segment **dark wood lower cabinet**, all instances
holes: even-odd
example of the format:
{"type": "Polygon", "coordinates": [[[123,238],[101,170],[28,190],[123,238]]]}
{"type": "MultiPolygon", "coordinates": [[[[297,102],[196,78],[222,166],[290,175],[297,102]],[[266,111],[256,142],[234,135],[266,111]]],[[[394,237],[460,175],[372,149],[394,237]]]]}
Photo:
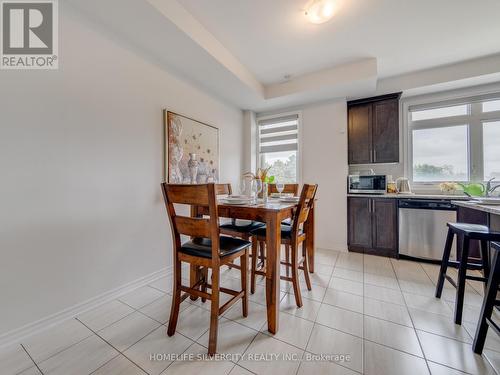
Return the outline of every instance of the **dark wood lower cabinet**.
{"type": "MultiPolygon", "coordinates": [[[[457,222],[474,224],[478,224],[488,226],[488,213],[481,211],[465,207],[458,206],[457,211],[457,222]]],[[[469,254],[469,258],[477,259],[481,259],[480,252],[480,247],[479,241],[475,240],[471,240],[470,245],[469,254]]],[[[457,246],[457,259],[460,260],[462,251],[462,241],[458,239],[457,246]]]]}
{"type": "Polygon", "coordinates": [[[348,250],[356,252],[361,252],[369,254],[396,257],[398,256],[398,235],[397,212],[397,200],[388,198],[380,198],[348,197],[348,250]]]}

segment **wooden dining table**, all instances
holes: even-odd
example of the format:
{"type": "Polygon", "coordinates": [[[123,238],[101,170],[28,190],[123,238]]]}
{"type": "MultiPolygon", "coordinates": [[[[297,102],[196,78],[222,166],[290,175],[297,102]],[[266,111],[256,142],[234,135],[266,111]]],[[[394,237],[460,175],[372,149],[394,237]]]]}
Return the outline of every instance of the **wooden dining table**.
{"type": "MultiPolygon", "coordinates": [[[[280,263],[281,259],[280,255],[281,243],[281,222],[285,219],[293,217],[294,209],[297,205],[296,203],[280,202],[279,200],[269,199],[268,203],[236,205],[219,203],[218,208],[219,217],[257,221],[265,223],[267,228],[266,233],[266,254],[267,258],[266,271],[266,299],[267,311],[268,331],[273,334],[277,334],[279,327],[280,281],[280,263]]],[[[306,238],[305,242],[309,265],[310,272],[314,273],[314,250],[315,246],[314,241],[314,204],[303,227],[306,238]]],[[[191,212],[192,216],[208,215],[208,207],[198,207],[192,207],[191,212]]]]}

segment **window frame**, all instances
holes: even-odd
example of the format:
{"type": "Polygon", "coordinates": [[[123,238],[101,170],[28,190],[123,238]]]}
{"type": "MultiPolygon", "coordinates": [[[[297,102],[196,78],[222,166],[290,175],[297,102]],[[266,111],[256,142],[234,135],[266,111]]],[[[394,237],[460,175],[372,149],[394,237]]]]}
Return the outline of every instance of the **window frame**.
{"type": "Polygon", "coordinates": [[[424,95],[402,99],[402,117],[404,133],[403,146],[406,151],[404,155],[404,173],[409,179],[413,187],[432,190],[437,189],[441,181],[414,181],[413,160],[413,129],[428,129],[454,126],[467,125],[468,131],[468,169],[469,181],[456,181],[460,182],[484,182],[483,124],[487,122],[500,121],[500,111],[482,112],[482,102],[500,99],[500,85],[493,85],[487,90],[480,91],[476,89],[460,90],[450,93],[424,95]],[[416,121],[411,121],[411,112],[417,110],[423,110],[461,104],[466,104],[468,108],[468,114],[464,115],[416,121]]]}
{"type": "Polygon", "coordinates": [[[297,115],[297,167],[296,174],[297,178],[295,183],[300,184],[302,183],[302,111],[289,111],[287,112],[282,112],[276,113],[269,115],[257,116],[255,121],[256,125],[256,164],[257,168],[261,168],[260,136],[259,121],[270,120],[286,116],[297,115]]]}

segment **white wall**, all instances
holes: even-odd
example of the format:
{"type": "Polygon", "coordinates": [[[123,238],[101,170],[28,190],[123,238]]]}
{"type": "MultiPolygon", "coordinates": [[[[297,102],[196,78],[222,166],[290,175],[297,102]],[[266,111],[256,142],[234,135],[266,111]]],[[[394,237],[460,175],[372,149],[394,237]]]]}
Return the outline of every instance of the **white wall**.
{"type": "MultiPolygon", "coordinates": [[[[347,206],[346,193],[348,168],[347,153],[347,109],[345,100],[323,102],[266,113],[258,114],[265,115],[295,111],[300,111],[302,116],[301,131],[301,143],[302,183],[315,183],[319,185],[317,195],[318,200],[316,214],[316,247],[320,248],[347,251],[347,206]]],[[[244,156],[247,158],[251,157],[248,153],[244,156]]]]}
{"type": "Polygon", "coordinates": [[[200,91],[153,64],[114,37],[109,36],[65,6],[60,6],[60,69],[56,71],[0,71],[0,335],[163,268],[170,264],[171,248],[169,228],[160,190],[160,183],[163,178],[163,130],[162,109],[167,108],[220,127],[221,180],[237,182],[242,169],[243,123],[242,112],[200,91]]]}

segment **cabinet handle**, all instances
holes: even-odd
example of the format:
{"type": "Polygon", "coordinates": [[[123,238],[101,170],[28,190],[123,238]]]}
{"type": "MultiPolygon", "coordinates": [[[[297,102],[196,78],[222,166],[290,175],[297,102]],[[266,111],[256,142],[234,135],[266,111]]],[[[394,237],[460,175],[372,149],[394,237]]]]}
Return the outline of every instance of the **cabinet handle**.
{"type": "Polygon", "coordinates": [[[374,149],[373,152],[373,162],[376,162],[376,158],[377,152],[376,154],[376,149],[374,149]]]}

